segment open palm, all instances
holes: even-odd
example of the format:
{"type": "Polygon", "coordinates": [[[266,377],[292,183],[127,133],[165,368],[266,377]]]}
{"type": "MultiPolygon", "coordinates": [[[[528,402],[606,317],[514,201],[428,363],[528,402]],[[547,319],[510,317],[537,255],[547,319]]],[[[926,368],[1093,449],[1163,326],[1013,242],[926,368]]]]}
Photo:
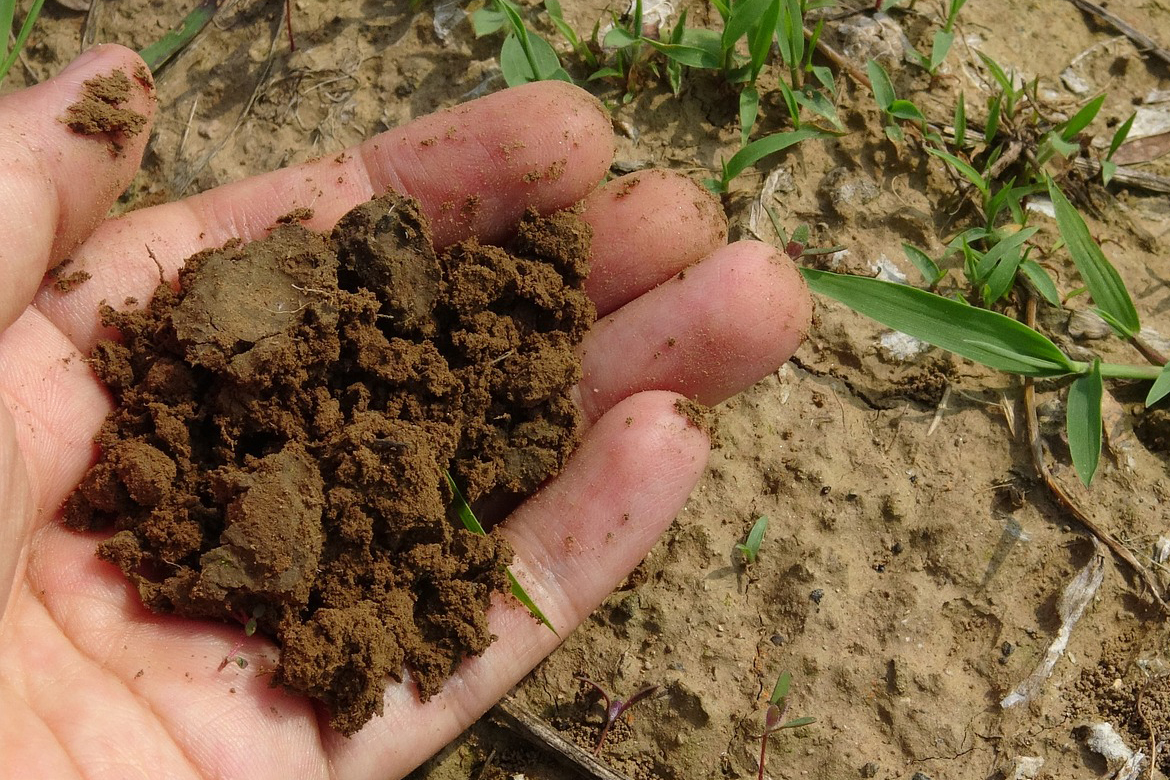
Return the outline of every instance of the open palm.
{"type": "MultiPolygon", "coordinates": [[[[93,557],[98,536],[69,532],[58,523],[58,509],[96,456],[92,440],[111,403],[81,357],[104,334],[96,318],[99,304],[147,299],[162,273],[172,280],[183,259],[199,249],[262,236],[277,217],[301,206],[314,209],[310,227],[327,228],[353,205],[391,187],[419,198],[432,221],[437,244],[446,245],[471,235],[499,241],[528,205],[548,212],[581,201],[595,231],[594,270],[587,287],[601,315],[582,347],[583,377],[577,392],[590,429],[565,470],[500,526],[518,554],[513,570],[563,635],[579,623],[636,564],[681,507],[705,466],[708,441],[674,409],[680,394],[708,403],[723,400],[776,368],[798,345],[809,316],[809,302],[792,264],[764,244],[723,245],[727,229],[718,206],[686,178],[649,172],[599,186],[613,152],[608,118],[590,96],[568,85],[547,82],[497,94],[389,131],[339,156],[233,184],[178,202],[104,221],[105,212],[136,170],[147,133],[128,139],[122,156],[97,139],[74,135],[59,120],[87,78],[139,66],[134,54],[118,47],[98,47],[52,82],[0,99],[0,237],[0,589],[0,776],[18,778],[389,778],[406,774],[473,721],[556,645],[556,637],[506,600],[493,607],[490,625],[499,639],[483,656],[466,661],[437,697],[420,705],[409,683],[389,687],[383,714],[350,739],[338,736],[309,701],[269,686],[264,670],[276,650],[257,636],[240,649],[248,668],[219,663],[242,635],[239,628],[147,613],[119,571],[93,557]],[[69,294],[41,285],[43,273],[66,257],[92,277],[69,294]],[[470,196],[480,200],[471,214],[449,206],[470,196]]],[[[150,116],[154,98],[147,92],[130,100],[135,110],[150,116]]]]}

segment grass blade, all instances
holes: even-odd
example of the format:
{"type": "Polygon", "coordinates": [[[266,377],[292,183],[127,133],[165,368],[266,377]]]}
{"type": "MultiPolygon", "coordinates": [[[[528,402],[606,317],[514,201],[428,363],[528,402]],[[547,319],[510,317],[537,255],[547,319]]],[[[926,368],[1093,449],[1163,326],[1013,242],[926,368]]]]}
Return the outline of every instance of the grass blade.
{"type": "MultiPolygon", "coordinates": [[[[453,506],[459,519],[467,530],[477,535],[484,536],[486,532],[475,516],[468,503],[449,472],[445,470],[444,472],[447,483],[453,494],[453,506]]],[[[509,568],[507,574],[513,596],[524,606],[543,624],[556,635],[560,636],[552,624],[527,593],[509,568]]]]}
{"type": "Polygon", "coordinates": [[[841,302],[858,312],[892,328],[995,369],[1030,376],[1058,376],[1076,373],[1076,367],[1048,338],[1009,317],[908,286],[865,277],[841,275],[804,268],[802,273],[812,290],[841,302]]]}
{"type": "Polygon", "coordinates": [[[559,633],[547,617],[527,593],[523,587],[509,568],[506,572],[510,585],[512,595],[535,617],[545,626],[557,636],[560,637],[559,633]]]}
{"type": "Polygon", "coordinates": [[[759,94],[756,86],[748,85],[741,91],[739,102],[739,116],[741,127],[741,145],[747,144],[758,114],[759,100],[759,94]]]}
{"type": "Polygon", "coordinates": [[[775,0],[742,0],[731,7],[730,15],[727,19],[721,38],[721,48],[726,51],[732,49],[738,40],[745,35],[768,9],[768,6],[775,0]]]}
{"type": "Polygon", "coordinates": [[[1049,194],[1053,204],[1059,231],[1068,248],[1069,252],[1095,303],[1110,323],[1127,339],[1133,338],[1141,329],[1138,314],[1121,277],[1092,238],[1085,222],[1051,178],[1046,177],[1049,194]]]}
{"type": "Polygon", "coordinates": [[[989,193],[989,186],[985,178],[969,164],[957,157],[947,152],[930,147],[925,147],[927,152],[949,164],[958,171],[974,185],[986,197],[989,193]]]}
{"type": "Polygon", "coordinates": [[[185,47],[202,31],[215,15],[217,4],[216,0],[204,0],[185,17],[178,27],[172,29],[157,41],[141,50],[139,54],[153,74],[157,72],[185,47]]]}
{"type": "Polygon", "coordinates": [[[1075,469],[1084,486],[1089,486],[1098,466],[1102,441],[1102,417],[1101,408],[1103,389],[1100,360],[1095,358],[1088,373],[1077,378],[1070,386],[1067,405],[1066,423],[1071,457],[1075,469]]]}
{"type": "Polygon", "coordinates": [[[1103,94],[1087,104],[1063,125],[1060,131],[1061,138],[1066,142],[1070,141],[1081,131],[1087,127],[1098,114],[1107,95],[1103,94]]]}
{"type": "Polygon", "coordinates": [[[945,275],[945,271],[941,270],[935,261],[919,248],[907,243],[903,243],[902,247],[905,255],[918,270],[930,287],[934,287],[945,275]]]}
{"type": "Polygon", "coordinates": [[[799,130],[776,133],[757,140],[745,146],[732,156],[725,166],[725,183],[738,176],[744,170],[767,156],[778,152],[808,139],[831,137],[831,134],[817,128],[803,128],[799,130]]]}
{"type": "Polygon", "coordinates": [[[5,56],[0,66],[0,81],[2,81],[15,63],[29,36],[42,8],[44,0],[35,0],[24,20],[11,50],[7,49],[7,44],[15,9],[15,0],[5,0],[0,6],[0,13],[5,18],[0,18],[0,30],[4,37],[5,56]]]}
{"type": "Polygon", "coordinates": [[[1151,407],[1167,395],[1170,394],[1170,363],[1161,372],[1153,384],[1145,400],[1145,406],[1151,407]]]}

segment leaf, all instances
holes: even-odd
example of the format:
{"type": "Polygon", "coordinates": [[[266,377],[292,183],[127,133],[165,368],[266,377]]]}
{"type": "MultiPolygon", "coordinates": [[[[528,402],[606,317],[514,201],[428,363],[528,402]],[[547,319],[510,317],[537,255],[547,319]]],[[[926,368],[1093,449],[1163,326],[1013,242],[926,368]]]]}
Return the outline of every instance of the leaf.
{"type": "Polygon", "coordinates": [[[609,30],[603,38],[602,45],[608,49],[622,49],[637,43],[639,39],[629,31],[619,26],[615,26],[609,30]]]}
{"type": "Polygon", "coordinates": [[[757,140],[745,146],[729,159],[725,167],[725,183],[735,178],[747,168],[765,157],[809,139],[830,137],[832,135],[816,128],[804,128],[797,130],[773,134],[757,140]]]}
{"type": "Polygon", "coordinates": [[[758,113],[759,101],[759,93],[755,86],[749,85],[742,89],[739,100],[739,116],[741,127],[741,145],[746,145],[758,113]]]}
{"type": "Polygon", "coordinates": [[[765,64],[773,40],[776,34],[776,24],[782,0],[772,0],[754,27],[749,30],[748,37],[748,42],[751,65],[751,79],[753,83],[765,64]]]}
{"type": "Polygon", "coordinates": [[[534,616],[544,625],[557,636],[561,636],[548,618],[527,593],[523,587],[509,568],[506,572],[510,585],[512,595],[534,616]]]}
{"type": "Polygon", "coordinates": [[[1051,277],[1044,268],[1031,259],[1023,261],[1020,265],[1019,270],[1032,285],[1039,294],[1051,305],[1058,307],[1062,305],[1058,291],[1051,277]]]}
{"type": "Polygon", "coordinates": [[[985,282],[1000,264],[1003,258],[1011,256],[1018,248],[1039,230],[1035,226],[1018,230],[1007,237],[996,242],[983,256],[978,263],[976,271],[976,283],[985,282]]]}
{"type": "Polygon", "coordinates": [[[1102,441],[1102,417],[1101,408],[1103,389],[1100,360],[1095,358],[1088,373],[1077,378],[1070,386],[1067,404],[1066,423],[1071,457],[1075,469],[1083,484],[1089,486],[1098,466],[1102,441]]]}
{"type": "Polygon", "coordinates": [[[896,99],[890,105],[888,109],[890,115],[900,119],[913,121],[920,124],[925,123],[925,117],[917,106],[911,101],[904,99],[896,99]]]}
{"type": "Polygon", "coordinates": [[[801,4],[801,0],[780,0],[776,24],[777,43],[782,62],[792,71],[798,68],[803,59],[805,41],[803,33],[803,18],[801,4]]]}
{"type": "Polygon", "coordinates": [[[731,12],[725,23],[721,38],[721,47],[725,52],[733,49],[737,41],[745,35],[753,26],[758,24],[761,16],[769,10],[769,6],[781,0],[740,0],[731,7],[731,12]]]}
{"type": "Polygon", "coordinates": [[[790,729],[809,725],[817,721],[812,717],[805,716],[788,721],[777,728],[780,729],[790,729]]]}
{"type": "Polygon", "coordinates": [[[1059,376],[1076,373],[1076,367],[1048,338],[1009,317],[908,286],[869,278],[836,274],[805,268],[801,271],[812,290],[841,302],[858,312],[894,329],[998,370],[1030,376],[1059,376]]]}
{"type": "Polygon", "coordinates": [[[1093,240],[1083,219],[1051,178],[1045,176],[1049,194],[1053,204],[1059,231],[1068,248],[1069,252],[1097,307],[1111,318],[1111,323],[1126,338],[1133,338],[1141,329],[1138,315],[1124,283],[1116,270],[1105,257],[1101,249],[1093,240]]]}
{"type": "Polygon", "coordinates": [[[915,266],[922,275],[929,286],[934,287],[942,278],[946,272],[940,269],[936,262],[924,252],[911,244],[903,243],[902,247],[906,256],[915,266]]]}
{"type": "Polygon", "coordinates": [[[791,679],[791,673],[784,672],[780,674],[768,701],[773,705],[779,705],[782,700],[787,696],[789,690],[791,679]]]}
{"type": "Polygon", "coordinates": [[[935,32],[933,39],[931,55],[929,63],[928,70],[931,74],[935,73],[945,59],[953,43],[954,35],[951,31],[940,30],[935,32]]]}
{"type": "Polygon", "coordinates": [[[1072,117],[1060,126],[1060,136],[1065,142],[1070,141],[1080,132],[1092,122],[1099,112],[1107,95],[1102,94],[1084,106],[1072,117]]]}
{"type": "MultiPolygon", "coordinates": [[[[665,43],[649,39],[643,39],[649,44],[667,57],[688,67],[704,69],[718,69],[722,64],[718,53],[713,53],[708,47],[697,45],[697,41],[692,38],[692,43],[665,43]]],[[[688,36],[683,36],[685,41],[688,36]]]]}
{"type": "Polygon", "coordinates": [[[754,564],[761,544],[769,522],[767,516],[761,516],[753,525],[744,543],[737,544],[735,548],[743,553],[749,564],[754,564]]]}
{"type": "Polygon", "coordinates": [[[507,25],[509,19],[502,11],[492,8],[484,7],[475,11],[470,15],[475,37],[483,37],[497,32],[507,25]]]}
{"type": "Polygon", "coordinates": [[[1111,141],[1109,150],[1106,156],[1107,160],[1111,159],[1127,138],[1136,117],[1136,113],[1132,113],[1128,119],[1122,124],[1114,134],[1111,141]]]}
{"type": "Polygon", "coordinates": [[[867,69],[876,103],[881,110],[887,112],[894,101],[896,96],[890,79],[884,68],[875,60],[870,59],[867,63],[867,69]]]}
{"type": "Polygon", "coordinates": [[[1151,407],[1157,403],[1168,394],[1170,394],[1170,363],[1161,372],[1151,387],[1149,392],[1145,400],[1146,407],[1151,407]]]}
{"type": "MultiPolygon", "coordinates": [[[[444,473],[447,483],[453,494],[453,506],[459,518],[465,529],[479,536],[485,536],[486,532],[475,516],[468,503],[449,472],[445,470],[444,473]]],[[[506,573],[509,580],[512,594],[539,620],[556,635],[560,636],[552,624],[527,593],[509,568],[506,573]]]]}
{"type": "Polygon", "coordinates": [[[924,147],[928,153],[943,160],[954,168],[972,183],[986,197],[989,190],[989,186],[985,178],[969,164],[950,153],[930,147],[924,147]]]}
{"type": "Polygon", "coordinates": [[[956,148],[961,150],[966,146],[966,140],[967,124],[964,94],[960,92],[956,105],[954,115],[954,143],[956,148]]]}

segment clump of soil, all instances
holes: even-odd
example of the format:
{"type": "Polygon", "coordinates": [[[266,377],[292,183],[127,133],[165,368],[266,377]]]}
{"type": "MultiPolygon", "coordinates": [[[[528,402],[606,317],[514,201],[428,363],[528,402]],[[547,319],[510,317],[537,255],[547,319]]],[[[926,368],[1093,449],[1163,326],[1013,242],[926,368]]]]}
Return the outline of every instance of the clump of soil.
{"type": "MultiPolygon", "coordinates": [[[[130,98],[132,87],[131,80],[121,71],[115,70],[107,75],[94,77],[84,82],[80,99],[67,107],[63,121],[74,132],[84,135],[99,135],[108,139],[110,151],[115,154],[122,152],[124,138],[139,134],[146,126],[147,118],[139,113],[122,105],[130,98]]],[[[136,74],[136,78],[145,88],[150,89],[149,77],[136,74]]]]}
{"type": "Polygon", "coordinates": [[[492,640],[485,617],[491,593],[506,589],[507,546],[493,536],[476,536],[452,521],[445,468],[483,515],[511,505],[559,470],[578,439],[579,414],[568,393],[581,371],[575,350],[595,314],[583,290],[591,231],[573,214],[525,215],[510,251],[469,240],[437,257],[417,203],[392,193],[363,204],[342,218],[330,236],[281,223],[262,241],[203,252],[186,262],[177,292],[163,284],[145,311],[103,314],[124,340],[98,344],[91,362],[119,402],[97,437],[103,453],[66,505],[65,522],[79,530],[114,526],[118,532],[99,547],[99,556],[120,566],[153,611],[256,625],[282,647],[276,682],[325,702],[335,729],[351,735],[382,708],[383,688],[408,668],[423,700],[437,692],[463,656],[482,652],[492,640]]]}

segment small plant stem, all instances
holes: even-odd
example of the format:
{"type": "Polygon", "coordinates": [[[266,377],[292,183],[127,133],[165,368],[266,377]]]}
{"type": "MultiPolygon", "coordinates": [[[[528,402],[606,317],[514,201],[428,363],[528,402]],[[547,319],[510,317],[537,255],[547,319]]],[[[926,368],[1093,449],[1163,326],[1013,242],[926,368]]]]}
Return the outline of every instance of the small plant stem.
{"type": "MultiPolygon", "coordinates": [[[[1130,379],[1152,381],[1158,378],[1162,369],[1156,366],[1140,366],[1124,364],[1100,363],[1101,375],[1107,378],[1130,379]]],[[[1085,374],[1089,372],[1091,364],[1087,362],[1071,361],[1075,374],[1085,374]]]]}
{"type": "Polygon", "coordinates": [[[769,733],[766,729],[761,738],[761,747],[759,761],[759,767],[757,780],[764,780],[765,768],[765,761],[767,742],[769,733]]]}

